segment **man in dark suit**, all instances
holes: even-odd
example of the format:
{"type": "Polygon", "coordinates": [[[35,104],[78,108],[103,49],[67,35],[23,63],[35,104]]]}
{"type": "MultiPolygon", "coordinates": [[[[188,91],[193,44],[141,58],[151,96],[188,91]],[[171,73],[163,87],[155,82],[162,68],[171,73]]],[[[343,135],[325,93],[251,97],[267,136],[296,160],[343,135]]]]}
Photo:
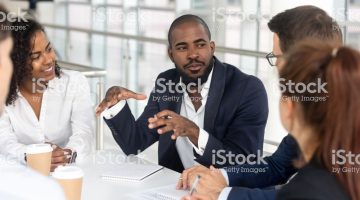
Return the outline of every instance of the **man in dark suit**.
{"type": "MultiPolygon", "coordinates": [[[[208,169],[201,166],[195,167],[184,171],[182,175],[182,180],[179,180],[178,187],[188,187],[193,181],[195,176],[201,174],[202,177],[210,177],[208,178],[201,178],[201,181],[207,180],[202,184],[196,188],[199,194],[206,194],[207,196],[198,199],[206,199],[210,198],[222,200],[226,199],[231,200],[239,199],[246,200],[274,200],[277,192],[274,185],[284,184],[297,171],[293,166],[293,161],[298,158],[301,154],[297,143],[291,135],[287,135],[281,142],[277,150],[270,156],[263,158],[268,164],[248,164],[230,167],[221,171],[208,169]]],[[[269,29],[274,33],[273,38],[273,51],[266,56],[270,65],[275,66],[280,70],[284,65],[283,54],[287,53],[293,46],[302,40],[310,39],[323,41],[327,43],[333,43],[336,45],[342,45],[342,34],[339,25],[323,10],[314,6],[300,6],[283,12],[278,14],[271,19],[268,24],[269,29]]],[[[196,197],[191,199],[197,199],[196,197]]]]}
{"type": "Polygon", "coordinates": [[[106,123],[110,128],[116,141],[126,154],[135,154],[145,149],[159,140],[158,154],[159,164],[179,172],[192,166],[197,162],[206,166],[214,165],[220,167],[235,164],[231,155],[241,154],[245,156],[257,154],[261,157],[265,127],[268,113],[267,95],[262,83],[258,78],[243,73],[234,66],[221,62],[214,56],[215,44],[211,39],[211,35],[208,27],[202,19],[194,15],[183,15],[175,20],[170,27],[168,35],[169,46],[168,55],[176,67],[160,74],[157,78],[155,87],[151,94],[146,107],[141,116],[135,120],[125,100],[131,98],[141,100],[147,97],[121,87],[116,86],[109,89],[103,102],[98,106],[97,114],[103,113],[106,123]],[[216,158],[219,154],[222,158],[216,158]],[[225,161],[220,159],[226,157],[225,161]]]}

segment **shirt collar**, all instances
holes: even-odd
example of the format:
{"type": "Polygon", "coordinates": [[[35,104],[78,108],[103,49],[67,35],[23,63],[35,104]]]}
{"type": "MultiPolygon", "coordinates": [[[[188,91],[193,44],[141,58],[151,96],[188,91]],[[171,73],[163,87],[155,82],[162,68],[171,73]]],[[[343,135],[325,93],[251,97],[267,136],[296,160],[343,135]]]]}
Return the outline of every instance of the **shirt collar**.
{"type": "Polygon", "coordinates": [[[213,65],[207,80],[203,85],[204,90],[205,89],[209,89],[211,84],[213,71],[214,67],[214,65],[213,65]]]}

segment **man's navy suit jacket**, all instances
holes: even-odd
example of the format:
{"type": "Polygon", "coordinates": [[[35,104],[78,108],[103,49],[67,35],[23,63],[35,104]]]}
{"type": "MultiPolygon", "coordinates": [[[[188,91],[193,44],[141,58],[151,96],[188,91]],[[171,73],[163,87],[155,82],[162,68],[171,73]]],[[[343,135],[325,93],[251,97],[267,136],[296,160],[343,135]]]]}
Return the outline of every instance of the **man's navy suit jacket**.
{"type": "Polygon", "coordinates": [[[300,153],[300,149],[295,139],[290,134],[283,139],[278,148],[272,155],[264,158],[267,164],[254,164],[256,165],[247,164],[230,167],[227,171],[230,186],[233,187],[229,193],[228,200],[235,200],[239,199],[246,200],[275,200],[277,192],[274,187],[269,187],[276,185],[283,184],[287,182],[291,176],[295,174],[297,170],[293,165],[294,160],[298,159],[300,153]],[[256,168],[259,169],[263,169],[258,173],[254,173],[256,168]],[[252,172],[245,172],[247,171],[254,171],[252,172]]]}
{"type": "MultiPolygon", "coordinates": [[[[214,63],[212,79],[205,107],[204,125],[203,129],[209,133],[209,138],[206,147],[202,156],[197,155],[194,151],[195,161],[205,166],[214,165],[217,167],[224,167],[230,164],[228,161],[221,165],[215,163],[215,152],[223,150],[222,156],[230,151],[235,154],[256,154],[258,150],[262,151],[263,145],[264,131],[267,120],[268,112],[267,94],[261,81],[257,78],[253,76],[245,74],[235,67],[226,63],[222,63],[214,56],[214,63]]],[[[157,78],[155,87],[150,96],[147,105],[140,117],[136,121],[127,104],[118,114],[109,120],[104,119],[112,132],[114,138],[117,143],[127,155],[132,154],[137,154],[139,150],[142,151],[158,140],[158,154],[159,164],[179,172],[183,171],[184,168],[180,159],[174,140],[171,139],[172,132],[161,135],[158,134],[156,129],[148,129],[148,119],[157,113],[164,110],[170,110],[180,114],[183,93],[175,90],[175,87],[169,88],[164,84],[170,82],[178,84],[180,80],[180,76],[176,68],[161,73],[157,78]]]]}

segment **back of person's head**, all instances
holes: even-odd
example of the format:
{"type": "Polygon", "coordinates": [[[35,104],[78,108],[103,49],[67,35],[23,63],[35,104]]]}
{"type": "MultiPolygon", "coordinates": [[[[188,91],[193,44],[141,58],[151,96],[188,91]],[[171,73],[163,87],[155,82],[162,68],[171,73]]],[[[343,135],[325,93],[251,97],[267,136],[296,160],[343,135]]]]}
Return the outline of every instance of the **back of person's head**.
{"type": "Polygon", "coordinates": [[[10,30],[11,26],[11,22],[7,19],[8,12],[3,5],[0,4],[0,12],[2,16],[5,16],[5,19],[0,21],[0,41],[2,41],[8,37],[11,36],[11,32],[10,30]]]}
{"type": "MultiPolygon", "coordinates": [[[[325,84],[325,90],[319,90],[315,92],[308,89],[304,91],[291,91],[286,87],[282,95],[288,97],[309,98],[306,100],[295,101],[295,105],[299,105],[299,110],[298,114],[302,120],[304,124],[308,125],[314,131],[314,136],[319,142],[315,157],[331,172],[333,167],[353,167],[360,168],[359,163],[352,164],[348,160],[344,165],[334,164],[332,159],[333,150],[342,150],[359,155],[360,151],[360,82],[360,56],[359,52],[347,47],[334,48],[333,46],[317,41],[307,41],[301,43],[293,48],[286,57],[285,65],[280,72],[280,77],[287,81],[291,80],[295,84],[303,84],[308,85],[312,83],[319,83],[318,79],[325,84]]],[[[347,172],[341,172],[335,174],[345,188],[352,199],[360,199],[360,191],[358,188],[360,184],[360,174],[347,172]]]]}
{"type": "Polygon", "coordinates": [[[184,23],[188,23],[190,22],[197,23],[201,24],[204,28],[208,36],[209,40],[211,40],[211,33],[208,26],[204,20],[198,16],[196,15],[189,14],[185,14],[175,19],[170,26],[169,30],[168,31],[168,39],[169,47],[171,47],[172,35],[173,30],[178,26],[184,23]]]}
{"type": "Polygon", "coordinates": [[[9,55],[11,51],[12,47],[12,42],[11,33],[10,28],[11,30],[11,23],[8,18],[8,12],[5,7],[0,4],[0,15],[1,13],[3,19],[0,22],[0,45],[1,43],[0,52],[0,62],[1,60],[0,67],[0,117],[3,111],[3,106],[5,102],[7,95],[8,95],[10,78],[13,70],[12,64],[9,55]]]}
{"type": "MultiPolygon", "coordinates": [[[[14,71],[11,82],[9,95],[6,102],[6,106],[12,104],[18,97],[17,91],[20,85],[26,78],[31,77],[32,73],[32,62],[30,58],[30,55],[34,47],[35,36],[37,32],[41,31],[45,33],[44,29],[42,25],[36,21],[32,19],[25,19],[18,17],[12,24],[12,26],[17,28],[12,30],[12,36],[14,40],[14,44],[11,56],[14,68],[14,71]]],[[[56,75],[59,76],[60,74],[60,68],[56,64],[56,75]]]]}
{"type": "Polygon", "coordinates": [[[268,22],[268,26],[270,30],[278,35],[280,42],[280,48],[284,53],[288,51],[291,47],[302,40],[309,38],[320,40],[328,43],[332,43],[335,45],[342,45],[342,35],[340,27],[325,11],[319,8],[314,6],[307,5],[305,6],[301,6],[286,10],[280,13],[275,16],[268,22]]]}

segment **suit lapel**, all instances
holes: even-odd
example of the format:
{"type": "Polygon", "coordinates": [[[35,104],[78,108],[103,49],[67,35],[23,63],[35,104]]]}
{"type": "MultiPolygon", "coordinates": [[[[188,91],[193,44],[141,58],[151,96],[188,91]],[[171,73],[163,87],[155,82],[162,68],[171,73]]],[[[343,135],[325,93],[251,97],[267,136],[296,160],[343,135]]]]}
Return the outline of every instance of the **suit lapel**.
{"type": "Polygon", "coordinates": [[[226,70],[225,66],[214,57],[215,61],[214,66],[212,79],[210,87],[207,101],[205,107],[204,129],[209,133],[212,133],[214,127],[216,115],[222,99],[225,87],[225,74],[226,70]]]}
{"type": "MultiPolygon", "coordinates": [[[[213,72],[212,79],[209,91],[207,102],[205,106],[205,111],[204,128],[209,134],[213,133],[214,124],[217,112],[221,102],[222,97],[224,92],[225,84],[225,75],[226,71],[225,66],[221,63],[214,57],[215,60],[213,72]]],[[[164,106],[161,106],[160,110],[168,109],[180,114],[182,101],[183,93],[176,92],[171,94],[168,90],[163,96],[171,97],[175,97],[173,101],[162,102],[164,106]]],[[[172,132],[164,134],[161,138],[160,136],[159,142],[161,145],[161,150],[159,149],[161,157],[165,155],[173,155],[172,152],[177,152],[178,153],[176,148],[175,141],[171,139],[172,132]]],[[[173,161],[174,162],[182,163],[178,154],[176,157],[172,157],[173,161]]],[[[173,80],[175,83],[179,83],[180,77],[178,73],[173,80]]]]}

